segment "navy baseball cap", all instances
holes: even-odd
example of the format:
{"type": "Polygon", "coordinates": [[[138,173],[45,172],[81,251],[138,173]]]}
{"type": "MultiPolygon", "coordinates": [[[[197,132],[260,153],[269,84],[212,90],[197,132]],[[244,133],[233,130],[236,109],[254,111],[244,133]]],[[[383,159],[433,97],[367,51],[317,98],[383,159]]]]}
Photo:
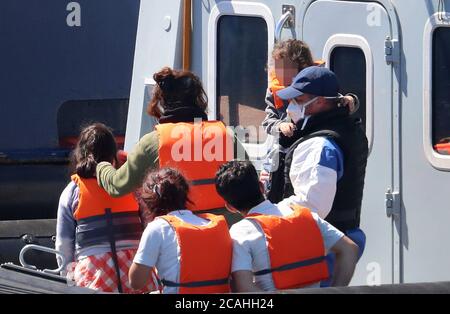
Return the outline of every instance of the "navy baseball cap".
{"type": "Polygon", "coordinates": [[[292,99],[300,96],[304,94],[308,94],[325,97],[337,97],[339,90],[339,84],[335,73],[326,68],[315,66],[311,66],[302,70],[293,80],[290,86],[277,92],[276,95],[284,100],[292,99]]]}

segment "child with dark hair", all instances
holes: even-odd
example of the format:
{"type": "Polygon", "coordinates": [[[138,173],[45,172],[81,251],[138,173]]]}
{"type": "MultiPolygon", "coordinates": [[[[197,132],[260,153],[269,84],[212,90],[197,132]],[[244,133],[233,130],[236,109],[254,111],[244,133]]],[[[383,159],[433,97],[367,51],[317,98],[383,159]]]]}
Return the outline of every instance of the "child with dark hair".
{"type": "MultiPolygon", "coordinates": [[[[141,291],[132,291],[127,278],[128,271],[137,248],[142,229],[139,214],[139,206],[132,194],[127,194],[118,198],[112,198],[103,189],[98,186],[95,174],[97,163],[104,161],[116,164],[117,146],[111,130],[103,124],[95,123],[83,129],[71,157],[72,176],[71,181],[62,193],[60,198],[57,217],[57,224],[56,249],[63,254],[68,275],[74,275],[73,279],[77,285],[106,292],[116,292],[133,293],[149,291],[149,285],[141,291]]],[[[59,266],[63,263],[62,258],[57,259],[59,266]]]]}
{"type": "Polygon", "coordinates": [[[230,291],[229,282],[229,276],[231,267],[232,245],[226,221],[223,216],[209,214],[195,215],[192,211],[185,209],[190,201],[188,197],[189,185],[180,172],[172,168],[163,168],[149,173],[143,182],[141,197],[152,215],[157,217],[148,224],[142,236],[138,251],[129,272],[129,277],[132,287],[139,289],[144,286],[151,273],[152,269],[156,268],[163,287],[163,293],[224,293],[230,291]]]}
{"type": "Polygon", "coordinates": [[[231,227],[230,234],[233,241],[233,247],[232,276],[237,292],[252,292],[269,291],[310,287],[319,287],[320,281],[328,278],[328,272],[325,256],[328,251],[335,253],[338,258],[333,276],[332,285],[337,286],[348,285],[352,276],[358,256],[358,246],[340,231],[322,219],[309,209],[292,202],[288,199],[278,204],[274,204],[264,198],[262,185],[258,180],[257,171],[249,161],[230,161],[220,167],[217,173],[215,182],[218,193],[224,198],[227,208],[231,211],[239,211],[245,218],[231,227]]]}

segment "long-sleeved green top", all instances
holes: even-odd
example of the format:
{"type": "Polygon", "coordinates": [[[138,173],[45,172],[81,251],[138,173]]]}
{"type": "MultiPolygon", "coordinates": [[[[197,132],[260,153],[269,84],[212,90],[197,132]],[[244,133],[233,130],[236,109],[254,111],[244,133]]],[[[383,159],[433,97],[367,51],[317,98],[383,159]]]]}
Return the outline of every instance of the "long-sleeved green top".
{"type": "MultiPolygon", "coordinates": [[[[127,160],[119,169],[115,169],[109,162],[102,162],[97,165],[96,172],[98,183],[108,194],[114,197],[118,197],[134,191],[141,186],[143,180],[148,171],[159,168],[159,159],[158,155],[159,145],[159,135],[156,130],[143,136],[131,152],[127,155],[127,160]]],[[[229,225],[240,220],[242,217],[241,215],[232,213],[225,209],[211,211],[211,213],[224,215],[229,225]]],[[[235,137],[235,157],[244,156],[246,157],[245,150],[239,140],[235,137]]]]}
{"type": "Polygon", "coordinates": [[[128,155],[127,160],[119,169],[115,169],[109,162],[102,162],[97,165],[96,171],[98,183],[107,193],[114,197],[118,197],[134,191],[141,185],[145,175],[149,170],[158,168],[159,166],[158,154],[159,144],[159,136],[156,130],[143,136],[134,148],[128,155]]]}

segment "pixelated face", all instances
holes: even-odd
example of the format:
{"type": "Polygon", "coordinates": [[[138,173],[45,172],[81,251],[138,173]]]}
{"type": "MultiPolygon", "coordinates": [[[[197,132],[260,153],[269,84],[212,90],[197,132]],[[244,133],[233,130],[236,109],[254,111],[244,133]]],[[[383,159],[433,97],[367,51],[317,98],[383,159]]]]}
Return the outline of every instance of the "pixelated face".
{"type": "Polygon", "coordinates": [[[286,58],[281,58],[283,59],[275,59],[274,66],[276,78],[278,79],[281,85],[286,86],[290,85],[291,84],[293,79],[298,73],[298,69],[296,65],[290,60],[286,58]]]}

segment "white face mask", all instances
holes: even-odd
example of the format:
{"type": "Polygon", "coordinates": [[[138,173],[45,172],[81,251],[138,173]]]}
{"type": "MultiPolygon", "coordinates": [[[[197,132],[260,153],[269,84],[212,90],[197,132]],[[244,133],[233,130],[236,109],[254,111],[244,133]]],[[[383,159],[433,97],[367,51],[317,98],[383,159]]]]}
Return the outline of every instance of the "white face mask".
{"type": "Polygon", "coordinates": [[[292,99],[289,104],[286,112],[295,124],[299,121],[305,118],[305,115],[306,107],[313,103],[318,97],[314,97],[314,98],[306,102],[301,104],[297,103],[295,99],[292,99]]]}

